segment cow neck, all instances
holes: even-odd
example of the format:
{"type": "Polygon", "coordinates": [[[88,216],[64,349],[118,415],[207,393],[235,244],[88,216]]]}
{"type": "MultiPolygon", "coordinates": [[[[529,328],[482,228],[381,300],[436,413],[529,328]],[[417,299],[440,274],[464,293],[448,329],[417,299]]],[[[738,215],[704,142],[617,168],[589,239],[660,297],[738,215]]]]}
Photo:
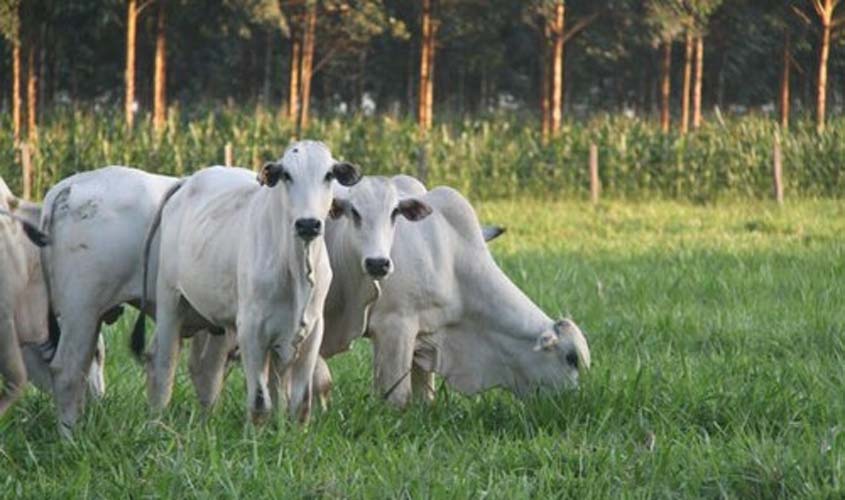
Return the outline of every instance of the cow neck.
{"type": "Polygon", "coordinates": [[[554,322],[518,288],[498,267],[489,255],[485,260],[477,257],[464,272],[458,272],[460,283],[471,284],[471,288],[462,290],[464,320],[461,325],[442,334],[439,339],[432,339],[439,348],[436,357],[436,371],[442,374],[461,391],[472,393],[498,386],[506,387],[518,393],[524,392],[531,384],[523,361],[531,352],[539,335],[554,322]],[[471,369],[483,366],[487,369],[471,369]]]}
{"type": "Polygon", "coordinates": [[[293,225],[288,222],[285,213],[286,209],[284,197],[273,191],[282,187],[266,189],[262,194],[261,207],[259,218],[260,222],[257,229],[260,235],[257,239],[259,243],[257,247],[261,253],[260,260],[266,268],[278,274],[279,283],[291,284],[304,294],[305,300],[298,304],[299,331],[297,337],[301,335],[303,328],[310,326],[316,318],[306,318],[306,312],[314,294],[316,275],[320,270],[318,264],[325,249],[325,242],[323,236],[316,237],[306,245],[301,239],[295,236],[293,225]]]}
{"type": "Polygon", "coordinates": [[[331,340],[324,343],[333,350],[341,350],[353,340],[364,335],[368,328],[369,312],[381,294],[381,286],[361,270],[361,257],[355,249],[356,248],[348,234],[350,222],[346,219],[331,221],[327,233],[327,243],[332,249],[330,256],[332,269],[340,279],[334,279],[332,283],[334,290],[330,297],[332,317],[327,317],[327,327],[332,323],[332,337],[337,338],[338,342],[331,340]],[[339,333],[336,328],[342,329],[339,333]]]}
{"type": "Polygon", "coordinates": [[[495,332],[510,339],[528,342],[530,347],[542,332],[553,324],[552,320],[518,287],[509,279],[488,254],[487,259],[479,259],[479,266],[473,266],[471,279],[461,281],[475,284],[471,293],[465,292],[465,306],[473,317],[482,322],[482,331],[495,332]]]}

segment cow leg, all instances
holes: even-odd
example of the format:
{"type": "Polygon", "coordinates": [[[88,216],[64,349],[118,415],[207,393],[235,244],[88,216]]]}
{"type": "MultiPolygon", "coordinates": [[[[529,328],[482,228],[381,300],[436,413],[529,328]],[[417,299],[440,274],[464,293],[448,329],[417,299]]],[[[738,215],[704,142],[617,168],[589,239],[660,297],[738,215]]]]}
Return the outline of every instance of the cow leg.
{"type": "Polygon", "coordinates": [[[375,388],[379,395],[395,407],[404,408],[410,402],[412,395],[412,384],[413,336],[416,331],[415,325],[397,316],[392,316],[388,318],[380,318],[376,321],[371,321],[370,328],[373,343],[374,355],[374,376],[375,388]]]}
{"type": "MultiPolygon", "coordinates": [[[[78,314],[64,314],[60,321],[62,333],[57,350],[51,365],[53,377],[53,390],[58,412],[60,432],[67,437],[84,409],[85,401],[85,385],[88,372],[91,366],[98,339],[98,330],[99,320],[94,315],[78,314]]],[[[77,307],[75,311],[91,311],[97,309],[90,307],[77,307]]]]}
{"type": "Polygon", "coordinates": [[[105,363],[105,344],[102,334],[97,335],[97,344],[95,348],[93,359],[88,372],[88,391],[91,396],[96,399],[102,399],[105,394],[105,379],[104,375],[105,363]]]}
{"type": "Polygon", "coordinates": [[[327,411],[331,401],[331,392],[333,383],[330,370],[324,358],[321,355],[317,360],[314,370],[312,386],[314,391],[318,398],[320,403],[320,408],[323,412],[327,411]]]}
{"type": "Polygon", "coordinates": [[[415,399],[427,404],[432,404],[435,399],[435,380],[434,373],[424,370],[414,363],[412,367],[411,375],[413,392],[415,399]]]}
{"type": "Polygon", "coordinates": [[[238,327],[238,340],[247,387],[247,407],[250,412],[252,422],[257,425],[264,421],[272,408],[272,399],[268,385],[268,375],[269,355],[267,346],[261,339],[265,338],[258,325],[252,322],[238,327]]]}
{"type": "Polygon", "coordinates": [[[318,319],[309,335],[303,340],[298,349],[298,355],[293,361],[290,368],[290,381],[288,389],[288,413],[291,419],[295,419],[302,423],[307,423],[311,413],[313,388],[313,381],[315,366],[319,357],[319,349],[323,335],[323,324],[322,319],[318,319]]]}
{"type": "Polygon", "coordinates": [[[4,414],[8,409],[21,395],[27,380],[27,374],[20,348],[14,323],[10,315],[0,314],[0,374],[3,380],[3,387],[0,393],[0,415],[4,414]]]}
{"type": "Polygon", "coordinates": [[[183,323],[183,316],[179,310],[180,295],[166,286],[159,286],[157,291],[156,328],[154,340],[148,368],[148,398],[151,409],[155,412],[163,410],[169,403],[172,395],[172,389],[180,348],[180,342],[183,323]]]}
{"type": "Polygon", "coordinates": [[[278,354],[271,350],[269,357],[268,372],[268,389],[274,408],[282,408],[287,405],[286,397],[289,380],[289,373],[286,373],[284,364],[278,354]]]}
{"type": "Polygon", "coordinates": [[[195,333],[191,343],[191,352],[189,362],[189,369],[192,382],[201,406],[207,410],[211,409],[219,397],[223,385],[229,353],[234,346],[234,339],[236,334],[234,330],[226,330],[225,335],[213,335],[204,330],[195,333]]]}

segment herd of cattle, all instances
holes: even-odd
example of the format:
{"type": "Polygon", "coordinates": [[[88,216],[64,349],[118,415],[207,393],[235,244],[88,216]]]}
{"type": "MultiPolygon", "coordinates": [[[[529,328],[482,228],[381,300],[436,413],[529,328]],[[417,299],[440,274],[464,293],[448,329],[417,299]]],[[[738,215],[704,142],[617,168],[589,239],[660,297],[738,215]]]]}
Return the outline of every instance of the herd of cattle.
{"type": "Polygon", "coordinates": [[[333,383],[325,359],[348,349],[352,341],[363,336],[372,340],[375,390],[389,402],[402,408],[414,398],[433,400],[435,373],[461,392],[472,393],[498,386],[523,394],[536,389],[577,386],[579,371],[590,367],[590,352],[584,335],[571,320],[552,320],[504,275],[485,244],[499,233],[495,228],[482,228],[471,205],[457,191],[443,186],[429,191],[415,178],[362,176],[357,166],[335,160],[324,143],[303,140],[288,147],[280,160],[265,164],[258,174],[240,168],[212,167],[180,179],[115,166],[73,175],[50,188],[41,206],[16,199],[0,178],[0,374],[4,380],[0,401],[1,416],[20,395],[28,380],[55,397],[60,432],[68,436],[83,411],[87,391],[95,398],[104,394],[102,325],[116,321],[127,302],[141,310],[131,337],[131,350],[146,366],[150,407],[157,410],[168,405],[182,339],[191,337],[190,376],[202,407],[212,407],[221,390],[229,361],[240,357],[247,385],[247,406],[253,421],[261,421],[275,407],[285,407],[292,418],[306,422],[315,396],[325,404],[333,383]],[[145,340],[146,315],[156,319],[155,337],[148,348],[145,340]]]}

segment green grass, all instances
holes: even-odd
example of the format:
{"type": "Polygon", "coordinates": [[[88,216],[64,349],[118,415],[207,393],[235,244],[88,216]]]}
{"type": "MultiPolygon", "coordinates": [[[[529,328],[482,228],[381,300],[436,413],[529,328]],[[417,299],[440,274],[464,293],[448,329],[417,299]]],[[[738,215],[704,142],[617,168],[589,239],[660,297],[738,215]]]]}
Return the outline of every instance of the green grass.
{"type": "Polygon", "coordinates": [[[579,391],[521,401],[500,390],[469,398],[442,388],[434,408],[414,407],[403,413],[393,411],[372,395],[369,345],[359,340],[351,352],[329,361],[336,381],[333,407],[303,431],[279,418],[259,430],[245,424],[243,380],[239,368],[232,370],[221,405],[206,419],[198,407],[182,364],[172,405],[160,420],[149,419],[141,370],[129,359],[126,335],[132,313],[108,334],[108,398],[89,407],[73,443],[58,440],[51,401],[33,390],[0,424],[0,496],[34,497],[254,496],[445,497],[544,498],[553,497],[842,497],[845,493],[845,245],[845,204],[833,201],[802,201],[780,208],[761,202],[699,206],[673,202],[611,203],[595,208],[579,202],[536,202],[525,200],[478,203],[482,219],[507,224],[509,232],[491,246],[507,273],[551,315],[572,314],[589,336],[594,364],[579,391]]]}

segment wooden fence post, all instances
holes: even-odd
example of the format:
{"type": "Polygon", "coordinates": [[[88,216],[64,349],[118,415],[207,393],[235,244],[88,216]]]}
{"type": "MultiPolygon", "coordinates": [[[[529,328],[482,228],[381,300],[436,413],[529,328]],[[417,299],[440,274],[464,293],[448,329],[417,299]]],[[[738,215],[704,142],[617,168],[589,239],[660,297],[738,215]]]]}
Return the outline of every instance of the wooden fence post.
{"type": "Polygon", "coordinates": [[[784,196],[783,190],[782,167],[782,161],[781,146],[779,134],[775,133],[773,145],[773,192],[776,202],[780,205],[782,205],[784,196]]]}
{"type": "Polygon", "coordinates": [[[600,181],[598,171],[598,151],[596,143],[591,143],[589,153],[590,192],[591,196],[591,201],[594,205],[598,203],[601,189],[600,181]]]}
{"type": "Polygon", "coordinates": [[[21,148],[22,168],[22,180],[23,198],[27,200],[31,200],[32,190],[32,174],[31,151],[30,147],[28,143],[21,143],[20,148],[21,148]]]}
{"type": "Polygon", "coordinates": [[[224,165],[228,167],[233,166],[233,149],[231,143],[227,142],[224,149],[224,165]]]}

